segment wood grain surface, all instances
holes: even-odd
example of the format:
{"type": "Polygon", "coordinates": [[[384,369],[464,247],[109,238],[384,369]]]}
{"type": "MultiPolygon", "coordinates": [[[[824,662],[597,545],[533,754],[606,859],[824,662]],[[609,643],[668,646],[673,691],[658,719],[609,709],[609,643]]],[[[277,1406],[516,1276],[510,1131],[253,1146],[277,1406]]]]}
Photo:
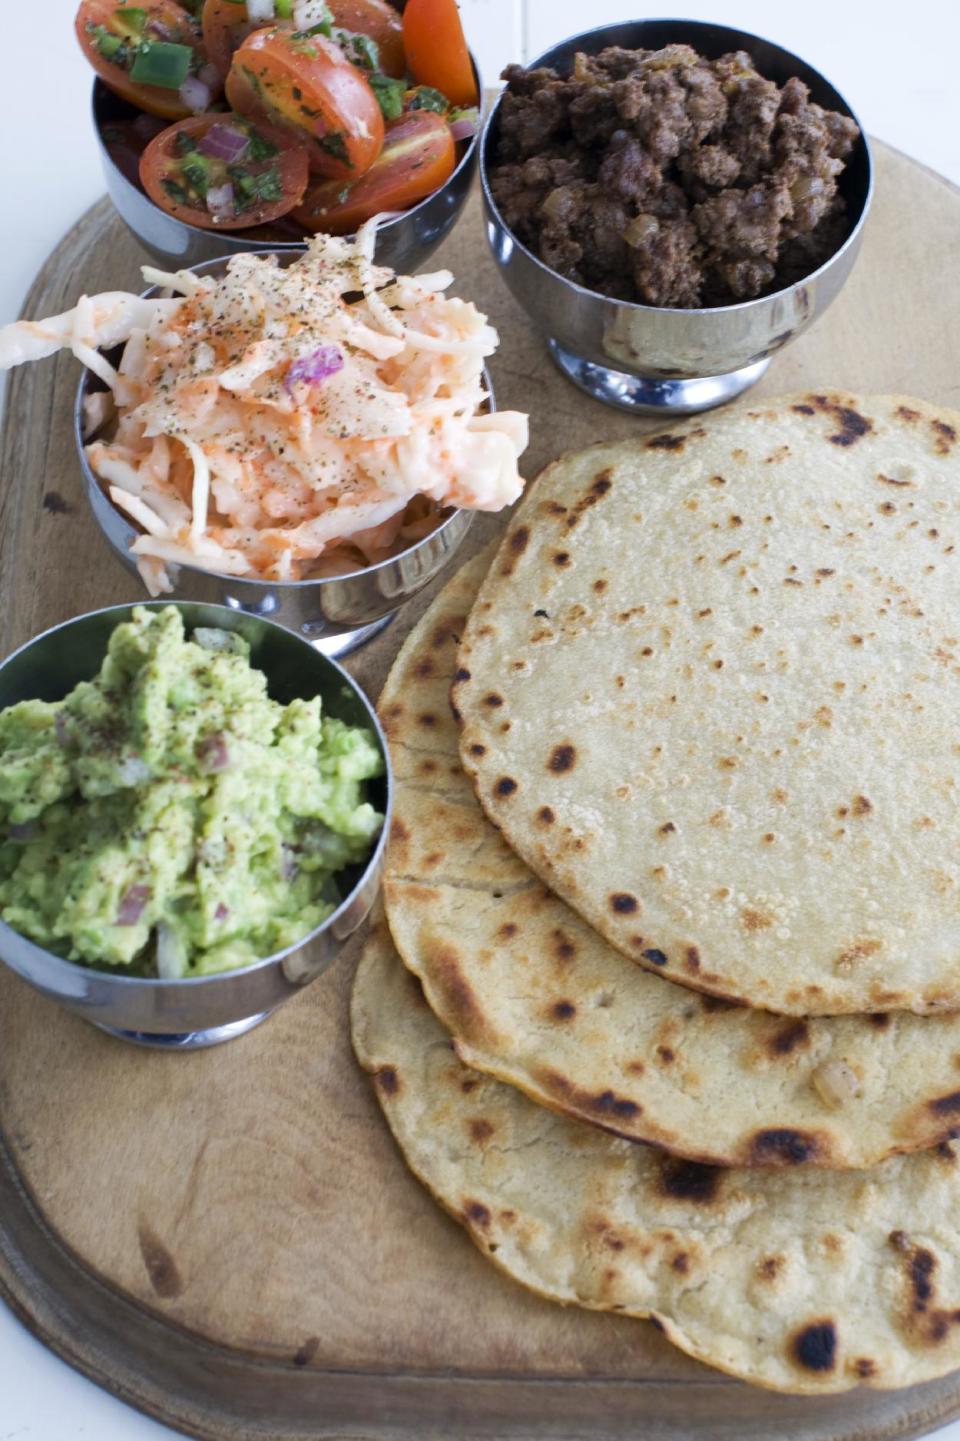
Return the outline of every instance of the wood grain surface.
{"type": "MultiPolygon", "coordinates": [[[[810,1441],[918,1436],[960,1412],[960,1378],[894,1394],[863,1391],[834,1399],[803,1400],[763,1393],[713,1374],[677,1353],[647,1324],[555,1307],[528,1295],[493,1271],[407,1174],[350,1053],[345,1010],[354,957],[349,951],[328,974],[249,1036],[212,1051],[177,1055],[137,1051],[107,1037],[30,991],[13,975],[0,974],[0,1293],[47,1343],[105,1387],[192,1436],[218,1438],[580,1438],[766,1438],[783,1433],[810,1441]]],[[[960,195],[938,177],[878,145],[878,193],[859,264],[843,294],[815,329],[777,360],[753,396],[810,387],[910,393],[960,407],[960,303],[950,282],[960,252],[960,195]]],[[[57,621],[98,606],[138,599],[138,585],[112,557],[86,510],[70,432],[77,365],[63,357],[13,374],[0,463],[0,654],[57,621]]],[[[436,260],[457,275],[456,291],[477,301],[501,330],[501,349],[491,366],[499,405],[530,411],[533,440],[523,469],[530,476],[564,449],[641,432],[644,423],[590,401],[563,382],[487,256],[477,196],[436,260]]],[[[45,265],[26,304],[33,317],[65,309],[83,291],[139,286],[140,252],[103,201],[84,217],[45,265]]],[[[349,666],[373,695],[425,596],[349,666]]],[[[484,517],[473,528],[464,555],[477,548],[499,523],[484,517]]]]}

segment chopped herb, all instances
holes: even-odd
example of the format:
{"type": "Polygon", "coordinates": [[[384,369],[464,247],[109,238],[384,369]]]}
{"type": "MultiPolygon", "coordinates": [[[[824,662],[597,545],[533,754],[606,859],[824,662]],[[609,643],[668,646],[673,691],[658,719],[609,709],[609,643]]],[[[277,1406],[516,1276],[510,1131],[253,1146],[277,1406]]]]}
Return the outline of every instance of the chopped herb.
{"type": "Polygon", "coordinates": [[[182,175],[192,188],[201,198],[205,198],[210,185],[210,165],[200,153],[196,153],[183,160],[181,168],[182,175]]]}
{"type": "Polygon", "coordinates": [[[350,195],[352,187],[348,185],[341,189],[338,193],[337,199],[339,204],[343,204],[346,202],[350,195]]]}
{"type": "Polygon", "coordinates": [[[194,153],[198,148],[195,139],[185,131],[179,131],[176,137],[174,148],[176,154],[180,156],[185,156],[194,153]]]}
{"type": "Polygon", "coordinates": [[[396,119],[402,114],[406,86],[404,80],[394,79],[380,73],[374,73],[367,78],[375,94],[384,117],[388,120],[396,119]]]}
{"type": "Polygon", "coordinates": [[[373,71],[379,71],[380,65],[379,47],[371,37],[361,33],[354,33],[344,30],[337,30],[333,37],[342,47],[350,61],[361,68],[373,71]]]}
{"type": "Polygon", "coordinates": [[[258,97],[262,97],[262,86],[259,78],[255,72],[244,66],[240,66],[241,71],[251,86],[254,92],[258,97]]]}
{"type": "Polygon", "coordinates": [[[297,86],[293,86],[291,91],[293,99],[298,102],[302,99],[302,90],[297,86]]]}
{"type": "Polygon", "coordinates": [[[277,18],[284,19],[291,19],[293,14],[293,0],[276,0],[275,10],[277,18]]]}
{"type": "Polygon", "coordinates": [[[278,147],[252,126],[246,128],[249,140],[249,150],[247,158],[253,162],[257,162],[271,158],[278,153],[278,147]]]}
{"type": "Polygon", "coordinates": [[[234,184],[238,210],[248,209],[260,201],[274,201],[282,198],[283,192],[280,171],[276,166],[256,175],[252,175],[239,166],[227,166],[227,172],[234,184]]]}
{"type": "Polygon", "coordinates": [[[318,140],[319,147],[336,159],[353,168],[347,147],[345,136],[342,132],[332,132],[318,140]]]}
{"type": "Polygon", "coordinates": [[[430,86],[419,86],[409,93],[408,108],[412,110],[425,110],[445,115],[450,108],[448,100],[441,92],[430,86]]]}
{"type": "Polygon", "coordinates": [[[474,106],[470,107],[458,107],[451,109],[447,117],[448,121],[452,124],[460,120],[470,120],[475,126],[479,125],[480,115],[477,107],[474,106]]]}
{"type": "Polygon", "coordinates": [[[191,198],[187,190],[177,182],[165,177],[162,182],[164,188],[173,200],[183,205],[190,206],[192,203],[191,198]]]}
{"type": "Polygon", "coordinates": [[[322,112],[318,109],[310,107],[302,103],[299,108],[303,114],[309,118],[316,118],[320,116],[322,112]]]}
{"type": "Polygon", "coordinates": [[[156,86],[172,90],[179,90],[189,74],[193,52],[189,46],[164,42],[149,41],[139,46],[130,71],[130,77],[135,83],[156,86]]]}
{"type": "Polygon", "coordinates": [[[109,31],[102,25],[88,25],[87,29],[93,44],[99,54],[119,65],[123,65],[128,49],[125,40],[109,31]]]}

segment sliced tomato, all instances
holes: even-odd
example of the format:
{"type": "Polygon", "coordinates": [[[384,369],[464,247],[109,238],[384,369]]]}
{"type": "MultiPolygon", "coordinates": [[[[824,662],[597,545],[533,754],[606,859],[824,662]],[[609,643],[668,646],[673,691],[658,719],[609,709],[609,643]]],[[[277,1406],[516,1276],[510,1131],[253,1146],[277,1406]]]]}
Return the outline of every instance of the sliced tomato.
{"type": "MultiPolygon", "coordinates": [[[[348,59],[364,68],[371,68],[368,55],[350,42],[353,35],[366,36],[375,42],[379,55],[379,70],[398,79],[406,74],[406,59],[404,50],[402,22],[398,12],[385,0],[329,0],[328,9],[332,17],[331,37],[345,49],[348,59]],[[336,34],[338,30],[348,33],[342,36],[336,34]]],[[[203,36],[208,55],[223,77],[228,74],[234,53],[246,37],[265,23],[250,20],[245,0],[205,0],[203,8],[203,36]]],[[[278,29],[297,30],[296,21],[278,14],[276,21],[266,22],[278,29]]]]}
{"type": "Polygon", "coordinates": [[[244,115],[259,116],[288,128],[292,136],[306,145],[312,172],[327,177],[352,180],[367,172],[383,146],[384,121],[376,96],[361,71],[349,62],[340,48],[322,35],[308,36],[275,28],[257,30],[246,39],[235,54],[225,87],[231,106],[244,115]]]}
{"type": "Polygon", "coordinates": [[[309,181],[307,149],[292,142],[287,132],[258,120],[231,114],[211,114],[190,117],[164,130],[144,149],[139,168],[140,180],[150,199],[175,218],[207,229],[234,230],[273,221],[293,210],[302,200],[309,181]]]}
{"type": "Polygon", "coordinates": [[[364,176],[352,184],[329,180],[313,184],[292,218],[307,230],[342,235],[354,233],[362,223],[378,213],[405,209],[430,195],[448,179],[456,164],[455,145],[448,124],[436,113],[421,111],[409,113],[388,124],[382,153],[364,176]]]}
{"type": "MultiPolygon", "coordinates": [[[[81,0],[74,27],[85,56],[109,89],[148,113],[171,119],[189,116],[193,109],[182,99],[180,90],[184,80],[206,70],[208,64],[199,19],[173,0],[81,0]],[[163,84],[145,83],[143,77],[161,73],[163,84]]],[[[203,77],[212,95],[219,89],[212,71],[203,77]]]]}
{"type": "Polygon", "coordinates": [[[414,78],[419,84],[430,86],[442,92],[455,107],[475,106],[479,99],[473,70],[456,0],[408,0],[403,15],[402,25],[407,61],[414,78]]]}
{"type": "Polygon", "coordinates": [[[402,78],[406,73],[407,63],[404,44],[402,20],[397,11],[384,0],[327,0],[336,26],[348,32],[367,36],[376,43],[379,53],[379,68],[385,74],[394,78],[402,78]]]}

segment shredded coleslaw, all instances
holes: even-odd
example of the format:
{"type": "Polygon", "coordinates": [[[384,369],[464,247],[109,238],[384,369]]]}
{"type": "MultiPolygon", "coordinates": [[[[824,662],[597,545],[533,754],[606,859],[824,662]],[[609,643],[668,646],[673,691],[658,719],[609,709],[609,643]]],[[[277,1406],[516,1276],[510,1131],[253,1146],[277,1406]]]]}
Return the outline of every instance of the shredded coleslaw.
{"type": "Polygon", "coordinates": [[[527,417],[517,412],[484,413],[483,360],[497,349],[498,335],[473,304],[443,294],[454,278],[446,271],[407,278],[373,263],[374,221],[352,239],[317,235],[296,263],[283,269],[272,255],[244,254],[232,258],[222,279],[143,268],[146,281],[175,292],[175,298],[142,299],[120,292],[81,300],[74,311],[45,322],[22,322],[0,330],[0,369],[68,347],[109,389],[89,397],[86,456],[112,501],[140,530],[132,546],[144,582],[154,596],[173,589],[170,567],[187,564],[222,574],[289,582],[352,572],[396,554],[437,526],[444,506],[496,511],[518,499],[523,486],[516,464],[527,443],[527,417]],[[126,341],[116,369],[98,351],[126,341]]]}

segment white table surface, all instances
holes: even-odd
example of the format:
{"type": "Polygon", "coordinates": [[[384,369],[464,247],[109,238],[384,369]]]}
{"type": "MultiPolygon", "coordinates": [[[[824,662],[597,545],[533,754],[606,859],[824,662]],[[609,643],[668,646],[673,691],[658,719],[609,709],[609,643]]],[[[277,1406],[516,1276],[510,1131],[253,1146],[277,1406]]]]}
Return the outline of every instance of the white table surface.
{"type": "MultiPolygon", "coordinates": [[[[768,36],[803,56],[828,75],[855,108],[867,129],[960,183],[960,89],[956,81],[956,58],[960,50],[960,7],[955,0],[806,0],[803,5],[774,4],[767,0],[684,0],[684,4],[651,7],[653,13],[716,21],[768,36]]],[[[4,24],[4,83],[0,90],[0,132],[5,138],[0,183],[0,323],[17,316],[34,275],[52,247],[104,190],[87,116],[91,76],[76,47],[72,29],[73,0],[0,0],[4,24]],[[42,42],[37,40],[37,18],[42,8],[42,42]]],[[[123,1406],[54,1358],[0,1306],[0,1441],[159,1441],[174,1434],[123,1406]]],[[[469,38],[489,85],[510,59],[530,59],[559,39],[588,25],[635,17],[641,8],[632,0],[498,0],[461,0],[469,38]]],[[[960,1441],[960,1422],[940,1431],[938,1441],[960,1441]]]]}

